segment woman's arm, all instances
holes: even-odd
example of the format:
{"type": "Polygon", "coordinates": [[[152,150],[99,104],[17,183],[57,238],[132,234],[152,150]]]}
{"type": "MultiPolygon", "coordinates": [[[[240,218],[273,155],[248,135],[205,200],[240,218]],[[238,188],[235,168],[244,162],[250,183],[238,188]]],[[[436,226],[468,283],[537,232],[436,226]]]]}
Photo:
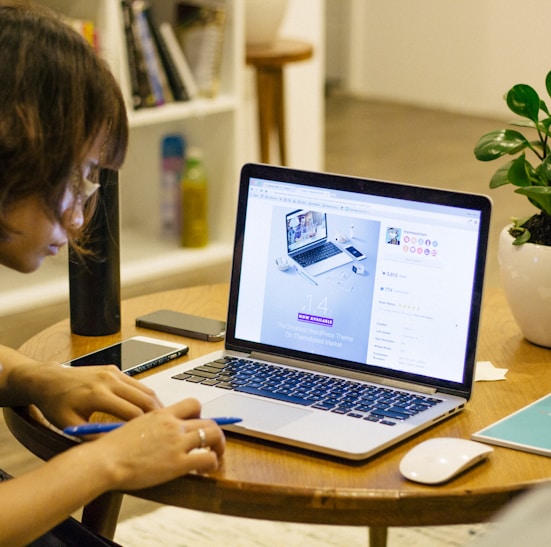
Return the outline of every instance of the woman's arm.
{"type": "Polygon", "coordinates": [[[188,399],[170,407],[155,410],[131,421],[123,427],[62,453],[40,467],[22,476],[0,484],[0,546],[24,545],[51,529],[79,508],[107,491],[141,489],[171,480],[193,470],[204,472],[215,470],[225,447],[225,440],[222,432],[213,421],[198,419],[201,407],[197,401],[188,399]],[[202,445],[198,428],[203,429],[206,435],[206,443],[210,450],[194,451],[202,445]]]}
{"type": "Polygon", "coordinates": [[[113,366],[95,366],[75,368],[67,367],[51,362],[45,363],[34,360],[8,347],[0,346],[0,406],[36,405],[50,422],[59,427],[79,424],[87,421],[92,414],[97,411],[108,413],[124,420],[128,420],[162,406],[153,391],[113,366]]]}
{"type": "Polygon", "coordinates": [[[0,406],[12,406],[35,404],[50,422],[59,427],[87,422],[94,411],[104,412],[130,422],[116,431],[100,436],[96,440],[82,444],[54,458],[39,468],[23,476],[0,484],[0,545],[24,545],[51,529],[79,508],[108,490],[126,490],[142,488],[167,481],[193,470],[204,471],[215,470],[226,445],[223,434],[215,422],[197,419],[200,415],[200,404],[194,400],[188,400],[164,409],[152,390],[112,366],[102,366],[75,368],[35,361],[12,349],[0,345],[0,406]],[[198,428],[205,430],[210,451],[192,452],[202,444],[198,428]]]}

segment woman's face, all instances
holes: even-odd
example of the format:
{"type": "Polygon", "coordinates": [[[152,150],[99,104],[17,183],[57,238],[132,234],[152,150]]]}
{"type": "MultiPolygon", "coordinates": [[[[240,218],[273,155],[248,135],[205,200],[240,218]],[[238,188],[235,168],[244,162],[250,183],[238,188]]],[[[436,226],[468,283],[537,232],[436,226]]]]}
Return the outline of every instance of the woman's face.
{"type": "MultiPolygon", "coordinates": [[[[61,221],[57,221],[46,209],[44,204],[39,196],[32,196],[15,203],[6,215],[6,219],[13,232],[6,240],[0,240],[0,264],[23,273],[30,273],[38,269],[46,257],[55,256],[68,241],[67,228],[79,229],[84,222],[83,207],[86,200],[96,188],[89,181],[84,180],[85,192],[84,197],[76,195],[71,185],[67,186],[61,205],[61,221]]],[[[98,164],[101,146],[94,145],[82,166],[82,172],[86,180],[98,164]]]]}

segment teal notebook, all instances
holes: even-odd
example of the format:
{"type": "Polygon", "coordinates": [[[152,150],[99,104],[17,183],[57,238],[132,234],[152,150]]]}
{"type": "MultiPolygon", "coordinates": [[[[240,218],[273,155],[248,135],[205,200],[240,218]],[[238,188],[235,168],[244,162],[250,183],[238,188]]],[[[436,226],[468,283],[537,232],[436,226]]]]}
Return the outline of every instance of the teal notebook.
{"type": "Polygon", "coordinates": [[[474,440],[534,453],[546,456],[551,456],[551,393],[511,414],[490,426],[475,433],[470,437],[474,440]]]}

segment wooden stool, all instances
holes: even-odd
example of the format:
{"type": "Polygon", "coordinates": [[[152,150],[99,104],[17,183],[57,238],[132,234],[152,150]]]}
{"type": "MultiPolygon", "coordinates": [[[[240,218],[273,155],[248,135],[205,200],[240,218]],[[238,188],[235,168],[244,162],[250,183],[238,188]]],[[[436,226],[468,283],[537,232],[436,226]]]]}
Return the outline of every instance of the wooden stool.
{"type": "Polygon", "coordinates": [[[267,46],[248,45],[246,49],[246,62],[254,67],[256,71],[256,80],[261,161],[269,164],[270,148],[270,133],[274,130],[278,133],[279,150],[281,166],[286,164],[285,119],[285,109],[283,67],[288,63],[306,60],[312,57],[313,49],[311,44],[296,40],[277,40],[274,44],[267,46]]]}

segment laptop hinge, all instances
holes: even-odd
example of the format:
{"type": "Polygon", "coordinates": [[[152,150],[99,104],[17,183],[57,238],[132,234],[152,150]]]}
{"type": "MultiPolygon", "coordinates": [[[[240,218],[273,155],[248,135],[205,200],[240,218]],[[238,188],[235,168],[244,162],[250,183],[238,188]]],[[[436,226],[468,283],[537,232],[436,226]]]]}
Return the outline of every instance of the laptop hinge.
{"type": "Polygon", "coordinates": [[[404,381],[390,379],[348,369],[344,370],[317,363],[259,352],[251,352],[250,357],[254,359],[262,360],[310,370],[326,374],[342,377],[349,378],[410,391],[414,391],[430,395],[434,394],[438,391],[434,388],[404,381]]]}

